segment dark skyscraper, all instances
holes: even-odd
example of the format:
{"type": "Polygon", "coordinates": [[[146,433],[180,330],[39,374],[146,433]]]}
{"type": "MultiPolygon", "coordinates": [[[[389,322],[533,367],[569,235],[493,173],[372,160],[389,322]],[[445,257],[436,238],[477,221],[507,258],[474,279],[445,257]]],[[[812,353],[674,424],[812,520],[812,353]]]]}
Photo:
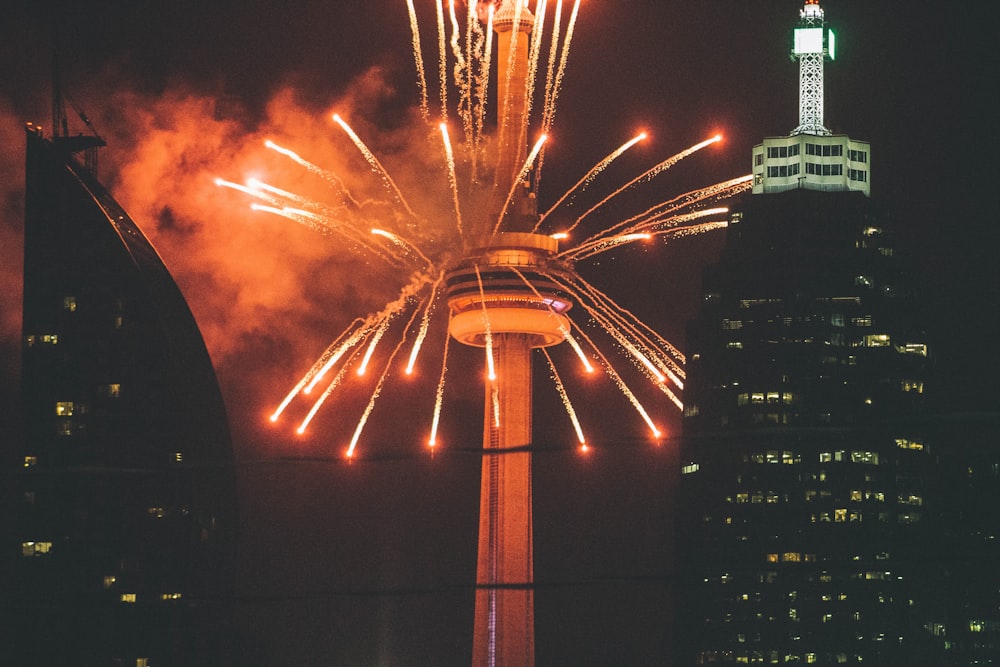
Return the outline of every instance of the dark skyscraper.
{"type": "Polygon", "coordinates": [[[688,331],[688,386],[686,392],[678,544],[682,575],[678,664],[943,665],[946,661],[948,563],[943,539],[947,489],[938,474],[943,455],[927,413],[929,345],[921,320],[918,297],[897,252],[886,218],[868,198],[871,181],[870,145],[827,131],[823,121],[823,63],[835,56],[835,39],[816,0],[806,0],[791,51],[800,66],[800,123],[788,137],[767,138],[753,150],[754,194],[732,212],[722,259],[703,274],[703,307],[688,331]]]}
{"type": "Polygon", "coordinates": [[[229,427],[214,372],[196,323],[181,293],[144,234],[75,155],[96,150],[97,141],[86,137],[45,137],[30,125],[27,134],[22,382],[23,438],[13,462],[14,535],[6,537],[11,579],[11,651],[4,653],[5,664],[144,666],[227,665],[235,538],[236,506],[229,427]]]}

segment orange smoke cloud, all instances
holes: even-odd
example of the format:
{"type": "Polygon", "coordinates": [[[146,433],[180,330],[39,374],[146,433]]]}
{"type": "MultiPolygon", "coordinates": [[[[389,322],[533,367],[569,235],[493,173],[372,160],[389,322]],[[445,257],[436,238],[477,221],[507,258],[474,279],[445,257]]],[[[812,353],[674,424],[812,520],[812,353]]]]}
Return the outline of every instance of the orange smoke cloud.
{"type": "MultiPolygon", "coordinates": [[[[247,410],[268,413],[297,377],[352,318],[373,312],[395,297],[410,276],[375,256],[359,254],[336,235],[323,235],[283,217],[250,209],[252,197],[215,184],[216,177],[241,183],[252,178],[335,207],[345,205],[330,183],[264,145],[268,139],[291,149],[319,167],[334,172],[361,207],[361,217],[373,225],[404,231],[414,243],[455,230],[444,157],[428,147],[428,127],[412,118],[413,111],[398,107],[378,68],[358,77],[344,95],[326,109],[305,108],[288,88],[274,95],[255,125],[222,106],[217,98],[180,89],[152,98],[132,92],[117,93],[109,107],[115,115],[98,121],[110,146],[102,152],[101,179],[149,237],[188,300],[216,366],[233,417],[247,410]],[[338,110],[372,146],[421,216],[420,225],[404,218],[390,193],[330,116],[330,109],[338,110]],[[428,175],[440,170],[440,179],[428,175]]],[[[233,420],[236,429],[247,428],[241,415],[233,420]]]]}

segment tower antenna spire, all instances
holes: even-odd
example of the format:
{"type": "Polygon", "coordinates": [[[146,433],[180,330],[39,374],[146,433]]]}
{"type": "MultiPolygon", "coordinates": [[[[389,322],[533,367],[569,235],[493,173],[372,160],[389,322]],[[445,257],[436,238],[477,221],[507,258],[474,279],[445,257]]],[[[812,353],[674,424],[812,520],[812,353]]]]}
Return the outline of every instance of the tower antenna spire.
{"type": "Polygon", "coordinates": [[[824,125],[824,61],[835,59],[835,34],[825,26],[824,13],[818,0],[805,0],[804,6],[800,11],[800,20],[795,30],[791,58],[799,62],[800,72],[799,95],[799,125],[792,131],[791,135],[802,134],[825,136],[832,134],[824,125]]]}

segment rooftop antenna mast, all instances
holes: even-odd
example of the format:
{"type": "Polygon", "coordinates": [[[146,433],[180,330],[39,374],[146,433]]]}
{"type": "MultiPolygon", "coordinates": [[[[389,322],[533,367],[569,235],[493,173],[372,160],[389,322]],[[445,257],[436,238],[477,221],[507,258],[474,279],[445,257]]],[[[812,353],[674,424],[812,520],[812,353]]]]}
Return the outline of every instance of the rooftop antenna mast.
{"type": "Polygon", "coordinates": [[[791,58],[799,62],[800,70],[799,105],[799,125],[792,131],[791,135],[804,134],[826,136],[832,133],[824,126],[824,61],[835,59],[835,34],[826,25],[823,11],[819,4],[819,0],[805,0],[805,4],[800,13],[800,21],[795,30],[791,58]]]}
{"type": "Polygon", "coordinates": [[[98,149],[106,145],[102,137],[98,134],[88,116],[79,109],[65,94],[62,89],[57,40],[54,36],[52,59],[52,138],[54,143],[62,147],[70,153],[84,152],[84,165],[87,171],[96,176],[98,164],[98,149]],[[74,137],[70,137],[65,106],[67,100],[90,132],[91,136],[80,134],[74,137]]]}

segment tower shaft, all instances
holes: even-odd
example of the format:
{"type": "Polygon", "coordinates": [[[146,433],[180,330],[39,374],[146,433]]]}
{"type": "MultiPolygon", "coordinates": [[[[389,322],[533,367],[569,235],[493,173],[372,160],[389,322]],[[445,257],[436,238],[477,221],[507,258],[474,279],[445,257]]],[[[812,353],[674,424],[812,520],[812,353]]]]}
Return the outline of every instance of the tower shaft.
{"type": "Polygon", "coordinates": [[[482,480],[473,665],[534,665],[532,492],[530,443],[532,418],[531,343],[527,335],[513,333],[494,336],[493,353],[497,379],[487,384],[484,427],[482,480]]]}
{"type": "MultiPolygon", "coordinates": [[[[518,0],[514,3],[505,2],[498,11],[493,25],[497,35],[498,73],[498,124],[494,184],[494,209],[498,213],[513,185],[527,155],[527,133],[529,102],[528,78],[529,62],[529,45],[535,18],[522,0],[518,0]],[[518,10],[511,4],[522,5],[518,10]]],[[[511,206],[507,229],[511,231],[529,231],[534,222],[523,192],[517,191],[511,206]]]]}

